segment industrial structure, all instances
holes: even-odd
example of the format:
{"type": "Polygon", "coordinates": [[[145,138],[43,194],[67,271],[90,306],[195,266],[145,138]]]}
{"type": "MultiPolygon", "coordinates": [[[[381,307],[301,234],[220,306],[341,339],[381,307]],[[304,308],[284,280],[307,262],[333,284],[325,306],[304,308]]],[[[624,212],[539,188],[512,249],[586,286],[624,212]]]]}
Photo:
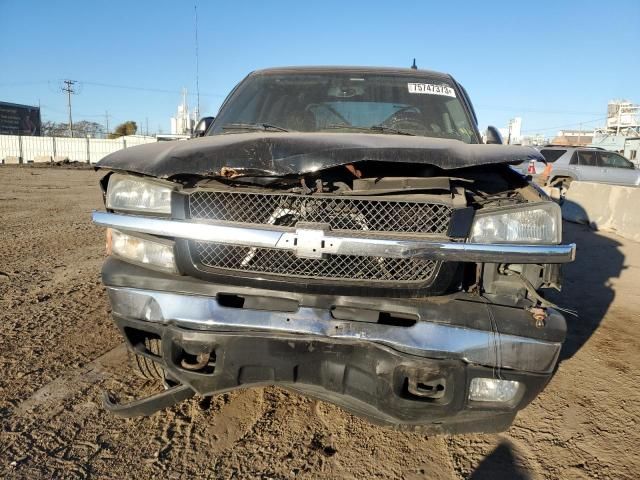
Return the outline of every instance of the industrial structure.
{"type": "Polygon", "coordinates": [[[635,144],[640,136],[640,105],[631,102],[626,100],[613,100],[608,103],[607,112],[607,118],[605,127],[600,128],[596,128],[591,145],[622,153],[629,157],[631,151],[638,151],[635,147],[630,149],[628,143],[635,144]]]}
{"type": "Polygon", "coordinates": [[[522,126],[522,117],[516,117],[509,120],[509,125],[505,128],[498,128],[506,144],[520,144],[522,136],[521,132],[522,126]]]}
{"type": "Polygon", "coordinates": [[[516,117],[509,120],[508,127],[499,129],[504,139],[505,143],[535,146],[541,146],[550,143],[556,145],[593,146],[620,153],[640,167],[640,105],[626,100],[611,100],[607,106],[607,115],[605,125],[591,130],[580,129],[564,130],[559,130],[555,136],[550,141],[541,134],[529,136],[521,134],[522,122],[521,117],[516,117]]]}
{"type": "Polygon", "coordinates": [[[171,135],[177,138],[181,136],[190,136],[197,121],[199,116],[199,113],[197,108],[192,112],[189,111],[189,107],[187,101],[187,90],[183,88],[182,93],[182,103],[177,108],[177,113],[175,117],[171,117],[171,135]]]}

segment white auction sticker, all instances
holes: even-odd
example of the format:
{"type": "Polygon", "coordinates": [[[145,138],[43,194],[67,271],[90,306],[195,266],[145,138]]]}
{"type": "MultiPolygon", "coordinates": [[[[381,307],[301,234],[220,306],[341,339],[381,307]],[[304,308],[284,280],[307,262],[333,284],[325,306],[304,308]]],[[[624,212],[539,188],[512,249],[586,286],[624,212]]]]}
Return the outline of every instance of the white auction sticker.
{"type": "Polygon", "coordinates": [[[445,84],[435,84],[413,83],[408,83],[408,89],[409,93],[420,94],[440,95],[452,97],[456,98],[456,94],[453,88],[445,84]]]}

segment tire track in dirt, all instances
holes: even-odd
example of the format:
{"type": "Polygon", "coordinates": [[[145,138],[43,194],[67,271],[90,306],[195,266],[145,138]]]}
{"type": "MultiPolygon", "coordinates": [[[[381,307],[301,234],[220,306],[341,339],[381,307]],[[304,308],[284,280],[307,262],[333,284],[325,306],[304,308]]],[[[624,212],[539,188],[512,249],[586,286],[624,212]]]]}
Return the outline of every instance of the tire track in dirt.
{"type": "Polygon", "coordinates": [[[110,367],[123,363],[126,358],[126,347],[123,342],[117,347],[107,352],[78,370],[58,378],[39,389],[26,400],[22,401],[12,413],[13,416],[23,416],[32,414],[37,409],[47,411],[53,404],[61,402],[76,395],[80,391],[105,379],[110,376],[110,367]]]}

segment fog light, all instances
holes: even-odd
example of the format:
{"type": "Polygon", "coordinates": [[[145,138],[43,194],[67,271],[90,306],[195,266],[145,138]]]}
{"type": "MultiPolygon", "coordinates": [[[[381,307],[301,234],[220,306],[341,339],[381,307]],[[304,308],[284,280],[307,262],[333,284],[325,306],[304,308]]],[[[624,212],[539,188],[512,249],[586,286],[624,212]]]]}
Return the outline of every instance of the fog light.
{"type": "Polygon", "coordinates": [[[177,274],[172,241],[158,238],[151,239],[147,236],[142,237],[134,236],[128,234],[114,229],[107,229],[107,253],[135,263],[151,266],[177,274]]]}
{"type": "Polygon", "coordinates": [[[489,378],[473,378],[470,384],[469,395],[469,400],[473,401],[488,402],[495,402],[506,403],[512,401],[516,396],[520,388],[520,382],[514,381],[489,378]]]}

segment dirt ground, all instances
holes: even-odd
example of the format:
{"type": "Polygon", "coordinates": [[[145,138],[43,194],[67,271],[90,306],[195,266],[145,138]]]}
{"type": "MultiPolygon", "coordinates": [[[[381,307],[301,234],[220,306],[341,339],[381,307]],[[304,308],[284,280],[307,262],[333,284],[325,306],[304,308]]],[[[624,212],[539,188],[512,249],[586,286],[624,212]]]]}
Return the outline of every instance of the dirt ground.
{"type": "Polygon", "coordinates": [[[554,299],[579,311],[580,319],[569,319],[570,334],[557,373],[543,394],[520,414],[508,432],[494,435],[432,436],[397,432],[373,426],[332,406],[275,388],[253,389],[220,396],[209,404],[195,399],[148,418],[120,419],[105,413],[99,402],[104,388],[132,394],[151,393],[156,387],[136,379],[128,369],[122,340],[109,317],[109,309],[99,273],[104,254],[104,233],[90,223],[90,211],[102,207],[97,172],[76,169],[0,167],[0,442],[0,478],[337,478],[474,479],[637,478],[640,474],[640,244],[575,225],[565,226],[565,239],[578,242],[578,261],[566,268],[565,291],[554,299]]]}

